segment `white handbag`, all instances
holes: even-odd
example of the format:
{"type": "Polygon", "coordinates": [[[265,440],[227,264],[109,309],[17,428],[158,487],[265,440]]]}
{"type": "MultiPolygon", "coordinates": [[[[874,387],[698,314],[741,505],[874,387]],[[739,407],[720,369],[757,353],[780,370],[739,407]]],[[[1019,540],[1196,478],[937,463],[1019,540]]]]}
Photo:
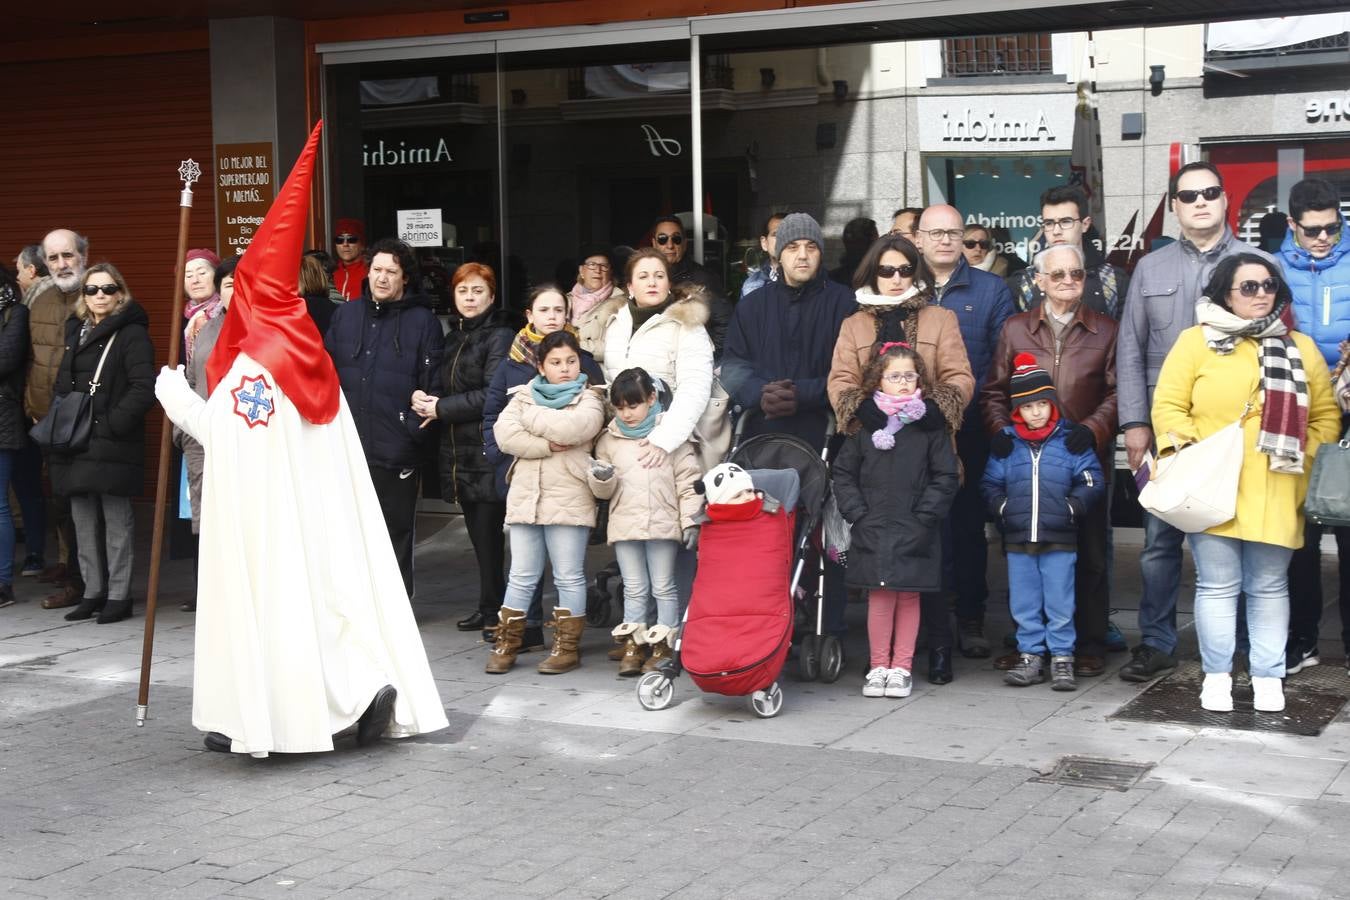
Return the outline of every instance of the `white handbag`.
{"type": "Polygon", "coordinates": [[[1251,404],[1239,419],[1200,441],[1185,446],[1169,456],[1156,461],[1155,470],[1139,494],[1139,503],[1146,510],[1176,528],[1187,533],[1202,532],[1232,520],[1235,516],[1238,484],[1244,456],[1243,422],[1251,404]]]}

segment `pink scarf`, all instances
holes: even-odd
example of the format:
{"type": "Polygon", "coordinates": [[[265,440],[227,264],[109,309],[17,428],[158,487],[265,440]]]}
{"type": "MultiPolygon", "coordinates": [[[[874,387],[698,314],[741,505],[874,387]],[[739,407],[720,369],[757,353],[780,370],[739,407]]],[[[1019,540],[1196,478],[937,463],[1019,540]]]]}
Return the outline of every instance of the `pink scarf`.
{"type": "Polygon", "coordinates": [[[224,312],[224,306],[218,293],[214,293],[211,297],[199,303],[186,302],[184,312],[187,323],[184,330],[184,350],[186,362],[191,365],[194,355],[196,334],[206,322],[219,316],[224,312]],[[200,318],[195,318],[198,312],[204,313],[200,318]]]}
{"type": "Polygon", "coordinates": [[[572,324],[579,324],[582,318],[600,303],[610,298],[614,287],[611,282],[607,281],[594,291],[587,291],[580,282],[576,283],[570,292],[572,312],[572,324]]]}
{"type": "Polygon", "coordinates": [[[923,417],[925,408],[921,390],[917,390],[910,396],[889,395],[880,390],[874,392],[873,398],[880,411],[887,415],[887,423],[884,427],[873,432],[872,443],[877,449],[886,450],[892,449],[895,444],[895,435],[902,427],[923,417]]]}

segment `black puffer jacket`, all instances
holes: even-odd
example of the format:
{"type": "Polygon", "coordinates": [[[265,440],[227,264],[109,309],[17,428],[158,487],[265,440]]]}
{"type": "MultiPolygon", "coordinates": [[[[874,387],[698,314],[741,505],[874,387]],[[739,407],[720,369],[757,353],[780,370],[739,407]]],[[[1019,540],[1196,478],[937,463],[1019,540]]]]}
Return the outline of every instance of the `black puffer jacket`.
{"type": "Polygon", "coordinates": [[[411,408],[412,393],[419,389],[434,395],[437,391],[444,336],[440,323],[432,311],[430,298],[419,295],[407,295],[400,301],[377,303],[367,296],[335,307],[324,343],[337,371],[342,390],[349,404],[368,464],[393,469],[415,468],[421,464],[426,442],[434,431],[420,428],[421,420],[411,408]]]}
{"type": "Polygon", "coordinates": [[[73,317],[66,322],[66,347],[55,382],[54,395],[59,396],[74,392],[87,393],[107,341],[116,335],[101,374],[99,386],[93,396],[94,423],[90,445],[83,453],[69,456],[51,454],[50,471],[54,488],[59,495],[90,494],[138,496],[144,491],[145,417],[154,405],[154,350],[147,328],[149,320],[143,308],[133,300],[128,306],[104,319],[81,339],[81,322],[73,317]]]}
{"type": "Polygon", "coordinates": [[[947,515],[958,486],[957,463],[950,436],[944,427],[924,429],[920,424],[908,424],[896,432],[894,448],[882,451],[873,445],[872,432],[864,428],[846,441],[832,469],[833,487],[839,511],[852,526],[845,581],[851,586],[899,591],[941,591],[941,520],[947,515]]]}
{"type": "Polygon", "coordinates": [[[443,350],[437,417],[442,426],[439,460],[442,497],[448,501],[499,502],[494,482],[494,469],[484,454],[483,412],[488,387],[497,368],[507,357],[514,334],[499,310],[493,309],[470,320],[452,315],[443,350]]]}
{"type": "Polygon", "coordinates": [[[6,303],[0,304],[0,450],[20,450],[27,445],[27,435],[30,424],[24,412],[24,390],[30,355],[30,346],[28,323],[28,309],[15,296],[6,303]]]}

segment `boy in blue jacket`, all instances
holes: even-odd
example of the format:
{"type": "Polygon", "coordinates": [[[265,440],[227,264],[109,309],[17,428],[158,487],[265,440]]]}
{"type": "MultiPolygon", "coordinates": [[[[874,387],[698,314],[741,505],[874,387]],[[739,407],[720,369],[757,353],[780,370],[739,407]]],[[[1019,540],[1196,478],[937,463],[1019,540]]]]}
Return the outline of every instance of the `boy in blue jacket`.
{"type": "Polygon", "coordinates": [[[1064,440],[1073,425],[1060,415],[1056,390],[1048,372],[1038,366],[1032,354],[1018,354],[1009,384],[1012,425],[1004,430],[1013,442],[1013,451],[1005,458],[991,457],[983,477],[982,492],[1003,533],[1007,554],[1011,612],[1017,626],[1019,663],[1005,674],[1006,684],[1025,687],[1045,681],[1042,661],[1047,648],[1051,656],[1052,689],[1059,691],[1075,691],[1074,654],[1076,635],[1074,627],[1077,521],[1104,495],[1104,478],[1092,448],[1073,454],[1064,440]]]}

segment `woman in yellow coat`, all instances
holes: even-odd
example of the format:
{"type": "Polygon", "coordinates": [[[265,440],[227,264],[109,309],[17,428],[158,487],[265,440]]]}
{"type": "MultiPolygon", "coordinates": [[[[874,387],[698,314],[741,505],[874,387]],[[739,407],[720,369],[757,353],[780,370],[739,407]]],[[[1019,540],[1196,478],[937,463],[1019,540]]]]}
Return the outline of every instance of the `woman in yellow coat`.
{"type": "Polygon", "coordinates": [[[1292,296],[1278,269],[1261,256],[1244,252],[1221,261],[1196,308],[1197,325],[1182,332],[1164,362],[1155,391],[1152,416],[1160,456],[1207,437],[1243,416],[1243,458],[1234,519],[1189,538],[1197,570],[1195,619],[1205,677],[1200,700],[1203,708],[1213,711],[1232,711],[1231,666],[1234,652],[1236,610],[1239,594],[1245,594],[1254,705],[1259,712],[1284,710],[1282,687],[1289,613],[1287,569],[1293,551],[1303,544],[1303,502],[1318,445],[1337,440],[1340,420],[1325,361],[1311,338],[1290,330],[1285,322],[1292,296]]]}

